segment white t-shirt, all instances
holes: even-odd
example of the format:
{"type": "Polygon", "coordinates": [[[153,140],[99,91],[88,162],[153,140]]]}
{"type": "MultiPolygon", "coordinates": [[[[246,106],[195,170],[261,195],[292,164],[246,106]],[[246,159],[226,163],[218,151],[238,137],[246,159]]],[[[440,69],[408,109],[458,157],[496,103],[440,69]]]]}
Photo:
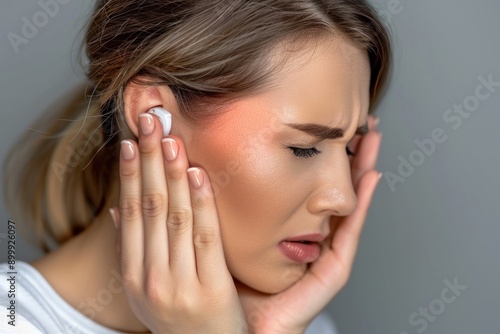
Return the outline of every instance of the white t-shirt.
{"type": "MultiPolygon", "coordinates": [[[[15,288],[15,296],[10,296],[11,282],[7,281],[11,277],[8,263],[0,263],[0,307],[2,311],[0,321],[0,333],[5,334],[28,334],[32,333],[37,334],[123,334],[124,332],[113,330],[94,321],[80,312],[68,303],[56,292],[45,278],[32,266],[28,262],[17,261],[15,267],[15,288]],[[11,301],[15,301],[15,312],[8,309],[11,301]],[[13,320],[8,316],[12,313],[15,317],[15,326],[8,323],[13,320]]],[[[326,313],[322,312],[316,317],[308,328],[305,334],[338,334],[333,322],[326,313]]]]}

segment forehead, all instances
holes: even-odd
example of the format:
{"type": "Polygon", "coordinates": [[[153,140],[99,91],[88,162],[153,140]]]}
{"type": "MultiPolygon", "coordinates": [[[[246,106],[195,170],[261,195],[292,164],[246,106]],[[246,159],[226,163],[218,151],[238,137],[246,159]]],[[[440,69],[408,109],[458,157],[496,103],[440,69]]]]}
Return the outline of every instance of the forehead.
{"type": "Polygon", "coordinates": [[[262,96],[278,115],[283,122],[308,122],[353,129],[359,125],[366,123],[369,104],[370,66],[367,52],[355,46],[341,38],[322,38],[305,42],[301,50],[290,56],[285,66],[274,77],[272,89],[262,96]]]}
{"type": "Polygon", "coordinates": [[[275,133],[296,131],[284,126],[283,123],[314,123],[332,127],[339,127],[345,129],[346,134],[354,134],[355,129],[367,122],[369,101],[370,66],[367,53],[340,38],[334,39],[330,38],[306,42],[300,50],[289,55],[287,62],[272,79],[271,85],[264,91],[233,102],[221,116],[210,126],[200,130],[200,135],[206,131],[218,133],[225,138],[252,137],[257,132],[269,129],[275,133]]]}

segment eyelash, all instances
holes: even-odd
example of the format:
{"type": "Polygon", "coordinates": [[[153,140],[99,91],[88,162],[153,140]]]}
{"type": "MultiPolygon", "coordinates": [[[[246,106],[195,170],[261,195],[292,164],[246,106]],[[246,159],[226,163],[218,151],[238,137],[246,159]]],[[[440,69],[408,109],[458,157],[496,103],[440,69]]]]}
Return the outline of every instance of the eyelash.
{"type": "MultiPolygon", "coordinates": [[[[321,151],[319,151],[315,148],[304,149],[295,147],[289,147],[290,150],[292,150],[293,154],[298,157],[307,158],[317,155],[321,153],[321,151]]],[[[349,147],[346,147],[346,151],[348,156],[355,156],[356,154],[357,153],[351,151],[349,147]]]]}

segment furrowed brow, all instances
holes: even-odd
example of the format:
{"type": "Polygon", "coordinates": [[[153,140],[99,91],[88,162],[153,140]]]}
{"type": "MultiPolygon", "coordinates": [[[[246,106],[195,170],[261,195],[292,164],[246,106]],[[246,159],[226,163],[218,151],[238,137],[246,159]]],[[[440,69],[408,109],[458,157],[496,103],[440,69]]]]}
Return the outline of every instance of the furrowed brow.
{"type": "MultiPolygon", "coordinates": [[[[311,123],[285,123],[285,125],[303,132],[307,134],[315,137],[320,140],[331,139],[336,139],[344,137],[344,129],[340,128],[331,128],[323,125],[311,123]]],[[[369,132],[367,123],[357,128],[355,134],[364,135],[369,132]]]]}

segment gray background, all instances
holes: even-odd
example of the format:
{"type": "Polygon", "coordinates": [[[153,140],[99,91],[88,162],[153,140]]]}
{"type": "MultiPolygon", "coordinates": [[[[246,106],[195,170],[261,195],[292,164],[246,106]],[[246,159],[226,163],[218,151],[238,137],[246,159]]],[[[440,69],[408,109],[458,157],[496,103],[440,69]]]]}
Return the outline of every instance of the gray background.
{"type": "MultiPolygon", "coordinates": [[[[499,124],[500,86],[456,128],[442,118],[453,105],[471,101],[481,76],[500,83],[500,2],[495,0],[418,0],[385,1],[373,0],[376,9],[384,14],[385,20],[392,28],[395,52],[395,68],[390,89],[378,111],[381,118],[380,129],[384,135],[377,168],[384,172],[397,174],[401,158],[419,157],[416,142],[431,138],[434,129],[441,128],[447,140],[436,144],[434,152],[424,156],[423,162],[392,189],[386,179],[382,179],[373,200],[349,283],[328,307],[341,333],[411,334],[416,333],[500,333],[500,267],[498,263],[500,229],[499,124]],[[463,287],[451,302],[442,298],[443,289],[456,280],[463,287]],[[427,318],[418,312],[429,312],[427,318]]],[[[71,51],[80,28],[86,20],[92,1],[74,0],[62,6],[27,44],[21,45],[16,55],[7,37],[9,32],[20,34],[24,16],[29,18],[42,9],[36,0],[12,2],[2,2],[0,14],[0,100],[2,104],[0,153],[3,158],[14,137],[27,128],[30,120],[82,81],[83,77],[71,51]]],[[[18,235],[17,258],[30,262],[41,254],[24,243],[18,235]]],[[[6,260],[5,231],[9,215],[2,203],[0,236],[1,262],[6,260]]],[[[449,290],[444,296],[451,299],[453,295],[449,290]]]]}

